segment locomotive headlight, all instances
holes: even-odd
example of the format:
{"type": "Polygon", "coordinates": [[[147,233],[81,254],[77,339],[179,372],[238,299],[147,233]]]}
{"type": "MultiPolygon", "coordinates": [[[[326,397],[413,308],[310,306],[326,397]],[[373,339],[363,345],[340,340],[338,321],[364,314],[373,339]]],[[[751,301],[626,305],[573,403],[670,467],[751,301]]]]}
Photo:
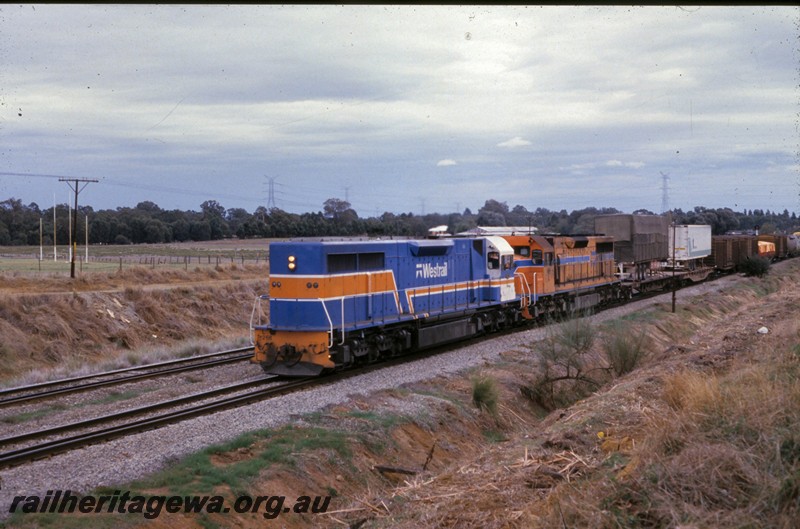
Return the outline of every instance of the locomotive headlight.
{"type": "Polygon", "coordinates": [[[288,257],[288,267],[290,271],[294,271],[296,268],[296,260],[295,256],[292,255],[288,257]]]}

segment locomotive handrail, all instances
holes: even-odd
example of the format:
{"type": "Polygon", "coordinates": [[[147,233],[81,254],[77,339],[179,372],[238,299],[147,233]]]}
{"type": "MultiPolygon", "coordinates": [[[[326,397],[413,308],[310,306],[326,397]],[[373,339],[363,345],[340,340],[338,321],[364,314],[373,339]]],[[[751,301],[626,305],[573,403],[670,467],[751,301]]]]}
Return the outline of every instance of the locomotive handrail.
{"type": "Polygon", "coordinates": [[[254,332],[254,321],[257,308],[258,310],[258,323],[260,326],[263,315],[261,308],[261,300],[269,300],[269,295],[264,294],[262,295],[256,296],[251,313],[250,323],[250,327],[249,332],[251,345],[255,345],[254,332]]]}
{"type": "Polygon", "coordinates": [[[329,349],[331,349],[333,345],[333,324],[326,306],[325,301],[324,299],[321,299],[322,306],[329,323],[329,327],[330,329],[329,333],[330,337],[329,342],[329,349]]]}
{"type": "Polygon", "coordinates": [[[341,306],[342,324],[341,331],[342,335],[342,339],[339,345],[344,345],[345,341],[345,306],[344,302],[345,300],[345,296],[342,296],[341,301],[341,306]]]}
{"type": "MultiPolygon", "coordinates": [[[[334,343],[333,340],[333,333],[334,327],[328,310],[324,300],[321,299],[322,306],[329,324],[329,332],[330,336],[329,343],[329,348],[332,348],[334,343]]],[[[342,337],[341,342],[337,345],[344,345],[346,336],[345,335],[345,325],[344,302],[346,296],[343,296],[340,298],[341,302],[342,322],[341,329],[342,337]]]]}
{"type": "Polygon", "coordinates": [[[523,308],[530,304],[530,292],[524,275],[520,272],[515,272],[514,275],[515,277],[519,277],[522,287],[523,293],[520,302],[520,307],[523,308]]]}

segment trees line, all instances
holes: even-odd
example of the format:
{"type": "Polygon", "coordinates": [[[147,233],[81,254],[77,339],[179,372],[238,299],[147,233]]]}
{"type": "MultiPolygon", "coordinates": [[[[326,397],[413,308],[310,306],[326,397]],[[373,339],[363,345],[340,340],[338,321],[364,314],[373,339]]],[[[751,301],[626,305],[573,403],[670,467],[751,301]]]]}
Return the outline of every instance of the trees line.
{"type": "MultiPolygon", "coordinates": [[[[151,201],[141,202],[135,208],[124,207],[96,211],[90,206],[80,206],[76,240],[81,243],[86,239],[84,219],[88,219],[89,244],[129,244],[216,240],[228,238],[269,238],[347,236],[396,236],[423,237],[432,226],[447,225],[449,233],[457,233],[479,226],[529,226],[537,228],[540,233],[592,233],[596,215],[623,213],[615,208],[586,208],[570,212],[537,208],[531,212],[521,204],[509,209],[508,203],[490,199],[475,214],[468,208],[460,213],[415,215],[411,213],[396,214],[387,212],[378,217],[360,218],[347,201],[332,198],[326,200],[321,211],[296,214],[273,208],[258,207],[252,214],[241,208],[226,209],[215,200],[204,201],[198,211],[164,210],[151,201]]],[[[0,245],[38,245],[40,241],[40,224],[43,244],[67,244],[69,240],[68,206],[64,204],[42,210],[35,202],[25,206],[19,199],[10,198],[0,203],[0,245]]],[[[786,210],[780,213],[756,209],[737,212],[727,208],[712,209],[699,206],[690,211],[672,210],[673,218],[680,224],[710,224],[715,235],[734,230],[750,230],[758,227],[762,233],[797,231],[800,227],[797,215],[786,210]]],[[[632,213],[654,214],[646,210],[638,210],[632,213]]]]}

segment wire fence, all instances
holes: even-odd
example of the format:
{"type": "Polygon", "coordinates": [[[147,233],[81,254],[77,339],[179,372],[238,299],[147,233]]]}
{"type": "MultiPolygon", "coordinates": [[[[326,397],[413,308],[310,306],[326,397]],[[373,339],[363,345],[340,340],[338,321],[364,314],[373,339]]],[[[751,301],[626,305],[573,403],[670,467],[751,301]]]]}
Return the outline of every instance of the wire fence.
{"type": "MultiPolygon", "coordinates": [[[[204,253],[176,255],[133,254],[119,255],[89,255],[88,261],[85,254],[76,254],[75,259],[76,271],[110,271],[141,267],[156,269],[183,269],[188,270],[198,268],[240,265],[259,265],[266,266],[268,262],[268,251],[248,251],[244,252],[204,253]]],[[[66,252],[40,254],[20,253],[0,253],[0,272],[53,272],[70,271],[72,265],[70,253],[66,252]]]]}

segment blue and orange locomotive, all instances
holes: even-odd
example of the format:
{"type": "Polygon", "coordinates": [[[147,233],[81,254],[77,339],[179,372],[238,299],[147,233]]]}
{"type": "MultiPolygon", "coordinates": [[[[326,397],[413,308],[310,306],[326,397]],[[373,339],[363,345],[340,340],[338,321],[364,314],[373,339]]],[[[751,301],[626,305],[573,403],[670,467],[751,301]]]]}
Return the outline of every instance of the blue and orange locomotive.
{"type": "Polygon", "coordinates": [[[509,235],[466,238],[411,240],[311,242],[299,241],[270,244],[270,295],[258,298],[251,327],[255,349],[254,360],[271,374],[308,376],[403,354],[408,351],[423,349],[502,329],[547,314],[587,308],[621,297],[624,292],[614,274],[613,242],[609,236],[554,237],[509,235]],[[268,323],[264,322],[264,302],[268,302],[268,323]]]}

